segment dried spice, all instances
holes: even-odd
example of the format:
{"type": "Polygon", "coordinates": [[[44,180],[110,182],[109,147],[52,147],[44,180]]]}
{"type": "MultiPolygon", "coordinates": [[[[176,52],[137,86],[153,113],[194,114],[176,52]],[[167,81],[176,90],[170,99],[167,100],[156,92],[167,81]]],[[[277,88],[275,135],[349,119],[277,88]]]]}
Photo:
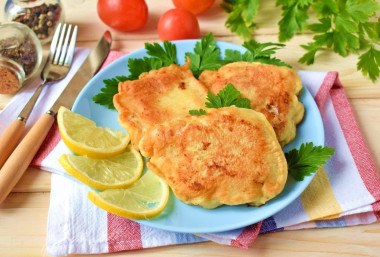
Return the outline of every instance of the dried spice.
{"type": "Polygon", "coordinates": [[[3,67],[0,66],[0,94],[12,94],[16,92],[18,90],[19,86],[19,80],[16,74],[11,70],[9,68],[3,67]]]}
{"type": "Polygon", "coordinates": [[[57,24],[59,23],[62,12],[62,8],[60,4],[57,3],[53,4],[48,4],[43,3],[42,5],[28,8],[24,8],[24,12],[20,13],[11,20],[22,23],[26,25],[32,29],[40,40],[48,39],[52,34],[57,24]]]}
{"type": "Polygon", "coordinates": [[[11,37],[4,39],[0,40],[0,55],[8,58],[13,60],[22,66],[24,70],[26,77],[33,72],[37,64],[38,60],[38,54],[37,49],[34,43],[30,37],[26,37],[24,40],[20,41],[17,38],[11,37]]]}

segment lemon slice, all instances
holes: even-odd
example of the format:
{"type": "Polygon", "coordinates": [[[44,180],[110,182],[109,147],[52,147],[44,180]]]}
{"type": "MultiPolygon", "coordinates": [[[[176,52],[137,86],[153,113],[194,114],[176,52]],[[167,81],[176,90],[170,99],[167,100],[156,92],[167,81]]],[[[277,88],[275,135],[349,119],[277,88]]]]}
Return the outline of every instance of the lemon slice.
{"type": "Polygon", "coordinates": [[[64,107],[60,107],[57,117],[57,121],[62,140],[71,151],[79,155],[86,155],[92,158],[107,158],[118,154],[124,151],[128,144],[130,139],[128,134],[126,134],[119,130],[113,130],[109,128],[101,127],[97,127],[94,121],[75,113],[64,107]]]}
{"type": "Polygon", "coordinates": [[[169,199],[169,188],[165,181],[150,171],[147,171],[139,180],[126,189],[111,189],[100,192],[90,191],[88,193],[88,198],[98,207],[116,215],[133,219],[147,219],[152,218],[160,214],[165,208],[169,199]]]}
{"type": "Polygon", "coordinates": [[[143,168],[143,161],[139,152],[130,147],[128,147],[124,152],[115,156],[105,159],[95,159],[84,156],[78,156],[67,154],[63,154],[58,160],[61,165],[66,171],[66,172],[85,184],[97,190],[102,190],[120,188],[126,188],[136,181],[141,176],[143,168]]]}

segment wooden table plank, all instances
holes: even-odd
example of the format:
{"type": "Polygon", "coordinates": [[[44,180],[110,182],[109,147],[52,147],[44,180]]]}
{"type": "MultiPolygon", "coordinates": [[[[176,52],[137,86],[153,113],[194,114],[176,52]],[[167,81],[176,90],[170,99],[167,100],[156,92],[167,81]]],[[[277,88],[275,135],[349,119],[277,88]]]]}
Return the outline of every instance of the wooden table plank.
{"type": "Polygon", "coordinates": [[[47,218],[50,193],[11,193],[5,201],[0,206],[0,256],[12,256],[16,257],[27,256],[45,256],[46,242],[46,234],[47,218]]]}

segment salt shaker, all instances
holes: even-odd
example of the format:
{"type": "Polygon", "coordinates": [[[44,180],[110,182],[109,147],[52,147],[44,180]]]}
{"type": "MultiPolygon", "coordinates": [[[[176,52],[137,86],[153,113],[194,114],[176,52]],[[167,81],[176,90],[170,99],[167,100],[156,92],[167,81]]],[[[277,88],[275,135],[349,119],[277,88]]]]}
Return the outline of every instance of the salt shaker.
{"type": "Polygon", "coordinates": [[[7,21],[14,21],[22,23],[26,25],[31,28],[43,45],[48,42],[52,39],[56,27],[60,22],[63,23],[64,21],[64,12],[63,7],[60,0],[7,0],[4,11],[7,21]]]}
{"type": "Polygon", "coordinates": [[[21,23],[15,22],[10,22],[8,23],[0,23],[0,94],[13,94],[21,87],[24,81],[36,73],[42,61],[42,49],[40,41],[29,27],[21,23]]]}

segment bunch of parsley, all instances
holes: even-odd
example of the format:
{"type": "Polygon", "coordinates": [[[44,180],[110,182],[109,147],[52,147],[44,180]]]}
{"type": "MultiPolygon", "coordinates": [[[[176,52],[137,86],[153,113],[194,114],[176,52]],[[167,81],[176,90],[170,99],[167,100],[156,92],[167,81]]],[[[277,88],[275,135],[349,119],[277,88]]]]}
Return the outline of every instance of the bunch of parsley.
{"type": "MultiPolygon", "coordinates": [[[[301,45],[307,52],[299,59],[299,63],[314,64],[316,53],[324,49],[333,49],[333,51],[344,57],[351,53],[359,54],[359,60],[357,64],[357,69],[367,76],[375,83],[380,74],[380,51],[375,48],[379,46],[380,32],[380,18],[376,19],[376,12],[380,10],[380,4],[375,0],[338,0],[334,1],[318,0],[277,0],[276,5],[281,7],[282,11],[282,16],[278,23],[279,27],[279,41],[284,42],[291,39],[298,32],[303,33],[308,29],[316,33],[312,41],[306,45],[301,45]],[[308,24],[309,15],[313,15],[318,19],[317,23],[308,24]]],[[[229,15],[224,25],[232,31],[246,40],[251,39],[253,30],[257,27],[254,21],[259,9],[259,0],[223,0],[221,5],[229,15]]]]}

